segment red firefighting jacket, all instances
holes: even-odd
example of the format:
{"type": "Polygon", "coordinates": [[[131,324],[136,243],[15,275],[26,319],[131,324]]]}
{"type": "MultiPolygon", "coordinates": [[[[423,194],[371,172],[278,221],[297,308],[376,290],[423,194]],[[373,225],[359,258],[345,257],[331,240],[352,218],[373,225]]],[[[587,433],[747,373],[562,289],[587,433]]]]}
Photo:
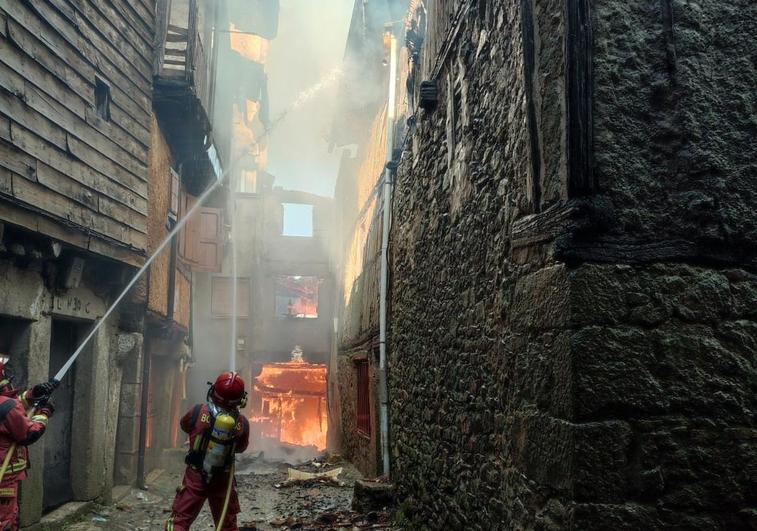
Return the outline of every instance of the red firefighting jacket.
{"type": "MultiPolygon", "coordinates": [[[[191,409],[184,415],[180,421],[180,426],[183,431],[189,435],[189,444],[190,452],[204,450],[201,448],[203,435],[209,432],[212,428],[214,419],[207,404],[198,404],[191,409]]],[[[244,415],[240,414],[238,418],[234,437],[235,449],[235,453],[242,453],[247,449],[249,442],[249,421],[244,415]]]]}
{"type": "Polygon", "coordinates": [[[4,460],[11,445],[16,442],[15,455],[11,457],[4,479],[12,477],[19,481],[27,477],[28,456],[27,446],[33,444],[44,434],[48,419],[46,415],[34,414],[30,419],[26,413],[26,406],[28,405],[24,399],[26,393],[22,393],[20,398],[16,399],[5,396],[0,396],[0,465],[4,460]]]}

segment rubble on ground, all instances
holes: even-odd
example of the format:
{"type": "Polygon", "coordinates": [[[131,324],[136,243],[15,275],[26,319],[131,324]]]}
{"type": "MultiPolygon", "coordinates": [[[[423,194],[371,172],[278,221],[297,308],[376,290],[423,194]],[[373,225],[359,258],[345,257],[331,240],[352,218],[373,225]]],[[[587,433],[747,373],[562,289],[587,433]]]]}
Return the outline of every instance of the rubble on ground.
{"type": "MultiPolygon", "coordinates": [[[[292,466],[285,463],[267,461],[262,455],[249,453],[238,457],[237,464],[237,484],[242,510],[239,516],[240,530],[279,531],[392,529],[390,515],[386,510],[357,511],[352,509],[353,487],[361,477],[354,467],[337,456],[322,455],[303,464],[292,466]]],[[[161,474],[153,474],[147,491],[132,488],[110,506],[96,508],[78,523],[69,527],[64,531],[97,531],[105,529],[113,531],[150,531],[161,529],[169,514],[176,487],[181,483],[181,474],[166,471],[161,474]]],[[[206,506],[192,529],[212,530],[211,518],[206,506]]]]}

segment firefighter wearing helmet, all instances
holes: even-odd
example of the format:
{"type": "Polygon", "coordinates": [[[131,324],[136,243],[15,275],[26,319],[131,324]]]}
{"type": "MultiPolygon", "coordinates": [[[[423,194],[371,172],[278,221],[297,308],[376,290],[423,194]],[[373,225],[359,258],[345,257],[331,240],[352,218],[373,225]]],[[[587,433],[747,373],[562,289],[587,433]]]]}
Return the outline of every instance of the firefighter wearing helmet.
{"type": "MultiPolygon", "coordinates": [[[[185,414],[180,423],[181,429],[189,435],[189,451],[185,459],[187,466],[181,486],[177,490],[170,517],[165,527],[165,531],[188,531],[207,500],[216,525],[222,514],[229,481],[235,481],[230,476],[235,453],[241,453],[247,448],[249,437],[249,423],[245,416],[240,414],[239,409],[245,406],[247,395],[244,382],[237,372],[223,372],[209,388],[206,404],[198,404],[185,414]]],[[[237,514],[241,511],[234,482],[225,521],[221,527],[222,531],[237,531],[237,514]]]]}
{"type": "Polygon", "coordinates": [[[18,520],[19,516],[18,499],[19,483],[27,477],[28,459],[28,446],[34,443],[44,434],[48,419],[52,416],[54,409],[48,398],[56,387],[52,382],[35,385],[32,389],[22,392],[13,385],[13,378],[6,364],[6,359],[0,359],[0,463],[8,462],[7,467],[0,483],[0,531],[16,531],[19,527],[18,520]],[[36,407],[31,417],[27,416],[27,409],[36,407]]]}

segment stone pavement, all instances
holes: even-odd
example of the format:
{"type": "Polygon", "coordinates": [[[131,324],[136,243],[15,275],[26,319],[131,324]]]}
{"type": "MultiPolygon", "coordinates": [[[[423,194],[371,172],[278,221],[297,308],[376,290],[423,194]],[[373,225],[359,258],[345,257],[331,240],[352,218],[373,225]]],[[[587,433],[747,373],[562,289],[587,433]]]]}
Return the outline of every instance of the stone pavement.
{"type": "MultiPolygon", "coordinates": [[[[388,516],[382,513],[356,514],[350,512],[354,483],[361,475],[349,464],[343,462],[319,466],[309,463],[294,468],[309,472],[321,472],[342,466],[343,472],[339,477],[340,485],[310,481],[304,484],[285,486],[289,465],[282,463],[270,463],[245,454],[238,459],[237,480],[242,511],[239,517],[239,523],[261,531],[296,529],[388,529],[388,516]]],[[[149,490],[130,489],[121,499],[110,506],[98,506],[78,522],[65,527],[65,531],[97,531],[105,529],[116,531],[159,531],[168,517],[175,490],[181,479],[180,473],[159,471],[149,477],[149,490]]],[[[192,529],[200,530],[214,529],[207,504],[192,529]]]]}

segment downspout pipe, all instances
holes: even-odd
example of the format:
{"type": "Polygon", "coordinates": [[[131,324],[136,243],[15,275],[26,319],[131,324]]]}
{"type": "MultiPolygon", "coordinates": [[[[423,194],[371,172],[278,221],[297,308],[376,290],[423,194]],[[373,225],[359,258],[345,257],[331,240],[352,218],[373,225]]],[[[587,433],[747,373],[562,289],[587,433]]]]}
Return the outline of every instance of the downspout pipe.
{"type": "Polygon", "coordinates": [[[384,476],[390,477],[389,427],[388,410],[387,355],[387,332],[388,318],[387,303],[388,281],[388,261],[389,239],[391,219],[391,203],[393,187],[393,168],[392,160],[394,149],[394,136],[396,97],[397,55],[397,38],[391,26],[386,29],[390,34],[390,49],[389,80],[387,110],[387,149],[383,188],[383,217],[380,270],[379,335],[379,372],[378,377],[380,408],[379,414],[380,430],[380,443],[384,476]]]}

